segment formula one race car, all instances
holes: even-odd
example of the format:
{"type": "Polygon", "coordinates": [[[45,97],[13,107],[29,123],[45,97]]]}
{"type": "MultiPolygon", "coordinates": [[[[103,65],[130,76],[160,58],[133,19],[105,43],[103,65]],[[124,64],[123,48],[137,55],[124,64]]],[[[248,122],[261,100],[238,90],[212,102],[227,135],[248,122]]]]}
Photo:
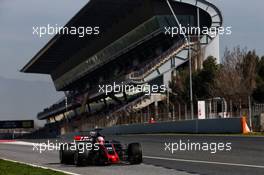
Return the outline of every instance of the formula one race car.
{"type": "Polygon", "coordinates": [[[84,135],[74,136],[74,142],[70,143],[61,144],[59,153],[60,157],[60,162],[63,164],[75,164],[76,166],[95,165],[105,165],[121,163],[139,164],[142,163],[142,149],[140,143],[131,143],[127,145],[122,144],[118,141],[113,140],[109,141],[105,141],[103,136],[97,131],[91,131],[88,136],[84,135]]]}

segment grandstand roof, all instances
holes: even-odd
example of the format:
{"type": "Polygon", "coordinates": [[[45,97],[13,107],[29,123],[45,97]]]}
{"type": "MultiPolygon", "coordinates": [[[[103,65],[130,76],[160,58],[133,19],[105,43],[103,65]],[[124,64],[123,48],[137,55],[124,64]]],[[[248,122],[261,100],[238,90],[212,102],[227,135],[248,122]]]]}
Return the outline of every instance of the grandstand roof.
{"type": "MultiPolygon", "coordinates": [[[[67,58],[75,53],[84,46],[92,42],[96,37],[88,37],[80,38],[76,35],[63,35],[57,34],[23,67],[21,71],[27,73],[36,73],[49,74],[61,63],[67,58]]],[[[68,27],[75,26],[100,26],[100,29],[106,29],[110,28],[113,24],[128,13],[134,8],[141,4],[142,4],[142,0],[95,0],[91,0],[64,26],[68,27]]],[[[100,34],[105,31],[100,30],[100,34]]]]}
{"type": "MultiPolygon", "coordinates": [[[[158,1],[160,0],[95,0],[91,0],[64,26],[68,27],[75,26],[75,27],[82,26],[100,26],[100,34],[104,34],[105,30],[111,28],[114,24],[125,16],[139,6],[143,4],[147,7],[149,2],[158,1]]],[[[32,73],[51,74],[54,69],[69,58],[86,45],[90,44],[97,38],[95,36],[80,38],[76,35],[67,35],[57,34],[21,69],[21,72],[32,73]]],[[[176,2],[185,3],[197,6],[201,3],[200,8],[204,6],[204,10],[210,10],[212,8],[220,15],[218,20],[222,22],[222,17],[220,11],[214,5],[210,3],[205,0],[191,0],[194,2],[189,2],[190,0],[173,0],[176,2]]],[[[218,15],[216,14],[214,17],[218,15]]]]}

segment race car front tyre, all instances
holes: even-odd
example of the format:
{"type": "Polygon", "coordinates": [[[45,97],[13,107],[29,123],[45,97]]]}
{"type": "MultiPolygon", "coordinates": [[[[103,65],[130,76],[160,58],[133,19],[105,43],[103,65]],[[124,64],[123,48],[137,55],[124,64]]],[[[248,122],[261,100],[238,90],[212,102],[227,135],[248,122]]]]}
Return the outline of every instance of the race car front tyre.
{"type": "Polygon", "coordinates": [[[142,151],[141,144],[139,143],[132,143],[128,145],[128,160],[130,164],[138,164],[142,163],[143,160],[142,155],[142,151]]]}

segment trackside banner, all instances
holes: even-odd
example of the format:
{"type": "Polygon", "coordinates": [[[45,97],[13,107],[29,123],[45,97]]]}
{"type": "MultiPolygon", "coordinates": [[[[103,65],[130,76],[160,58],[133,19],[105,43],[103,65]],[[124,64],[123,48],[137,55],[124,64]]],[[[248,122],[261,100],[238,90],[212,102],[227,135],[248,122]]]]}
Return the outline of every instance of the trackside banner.
{"type": "Polygon", "coordinates": [[[11,120],[9,121],[0,121],[0,129],[11,129],[24,128],[28,129],[30,128],[34,128],[34,120],[15,120],[11,121],[11,120]]]}

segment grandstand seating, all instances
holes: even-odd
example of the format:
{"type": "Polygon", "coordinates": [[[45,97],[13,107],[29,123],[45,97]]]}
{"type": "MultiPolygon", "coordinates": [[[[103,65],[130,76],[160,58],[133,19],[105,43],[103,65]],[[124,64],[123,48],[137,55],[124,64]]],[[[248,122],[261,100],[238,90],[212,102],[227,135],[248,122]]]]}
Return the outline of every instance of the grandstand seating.
{"type": "MultiPolygon", "coordinates": [[[[43,128],[34,132],[33,137],[54,130],[54,133],[46,134],[46,137],[54,137],[63,130],[66,132],[73,132],[90,128],[99,127],[107,127],[119,124],[126,124],[136,122],[147,122],[151,116],[155,116],[157,120],[169,120],[171,115],[169,112],[169,102],[166,101],[166,95],[161,93],[157,94],[147,95],[138,92],[130,94],[114,94],[113,92],[107,95],[103,92],[99,92],[98,85],[111,85],[114,83],[120,85],[165,84],[168,86],[170,79],[167,77],[175,73],[177,68],[187,62],[190,55],[188,52],[188,46],[193,48],[197,44],[202,44],[207,45],[215,38],[210,35],[193,36],[187,41],[185,35],[179,34],[174,37],[164,34],[164,27],[179,26],[166,2],[159,1],[137,0],[130,1],[126,0],[115,2],[103,0],[99,2],[94,0],[87,4],[67,25],[67,27],[92,24],[101,25],[102,30],[99,37],[95,36],[90,39],[89,37],[81,39],[74,36],[57,35],[23,68],[23,72],[50,74],[57,90],[65,92],[67,98],[62,99],[50,107],[39,113],[37,117],[41,120],[47,119],[50,123],[43,128]],[[111,9],[111,13],[101,12],[102,4],[105,9],[111,9]],[[57,122],[55,118],[59,115],[63,115],[62,119],[57,122]],[[157,104],[163,106],[157,109],[155,108],[157,104]],[[147,112],[145,108],[150,108],[147,112]],[[54,123],[49,121],[54,119],[54,123]],[[91,13],[91,10],[97,14],[91,13]]],[[[222,16],[220,11],[212,4],[204,0],[198,0],[194,1],[186,0],[176,0],[171,2],[178,18],[182,25],[189,26],[210,27],[210,26],[218,28],[222,25],[222,16]],[[198,23],[197,19],[198,7],[200,16],[198,23]]]]}

